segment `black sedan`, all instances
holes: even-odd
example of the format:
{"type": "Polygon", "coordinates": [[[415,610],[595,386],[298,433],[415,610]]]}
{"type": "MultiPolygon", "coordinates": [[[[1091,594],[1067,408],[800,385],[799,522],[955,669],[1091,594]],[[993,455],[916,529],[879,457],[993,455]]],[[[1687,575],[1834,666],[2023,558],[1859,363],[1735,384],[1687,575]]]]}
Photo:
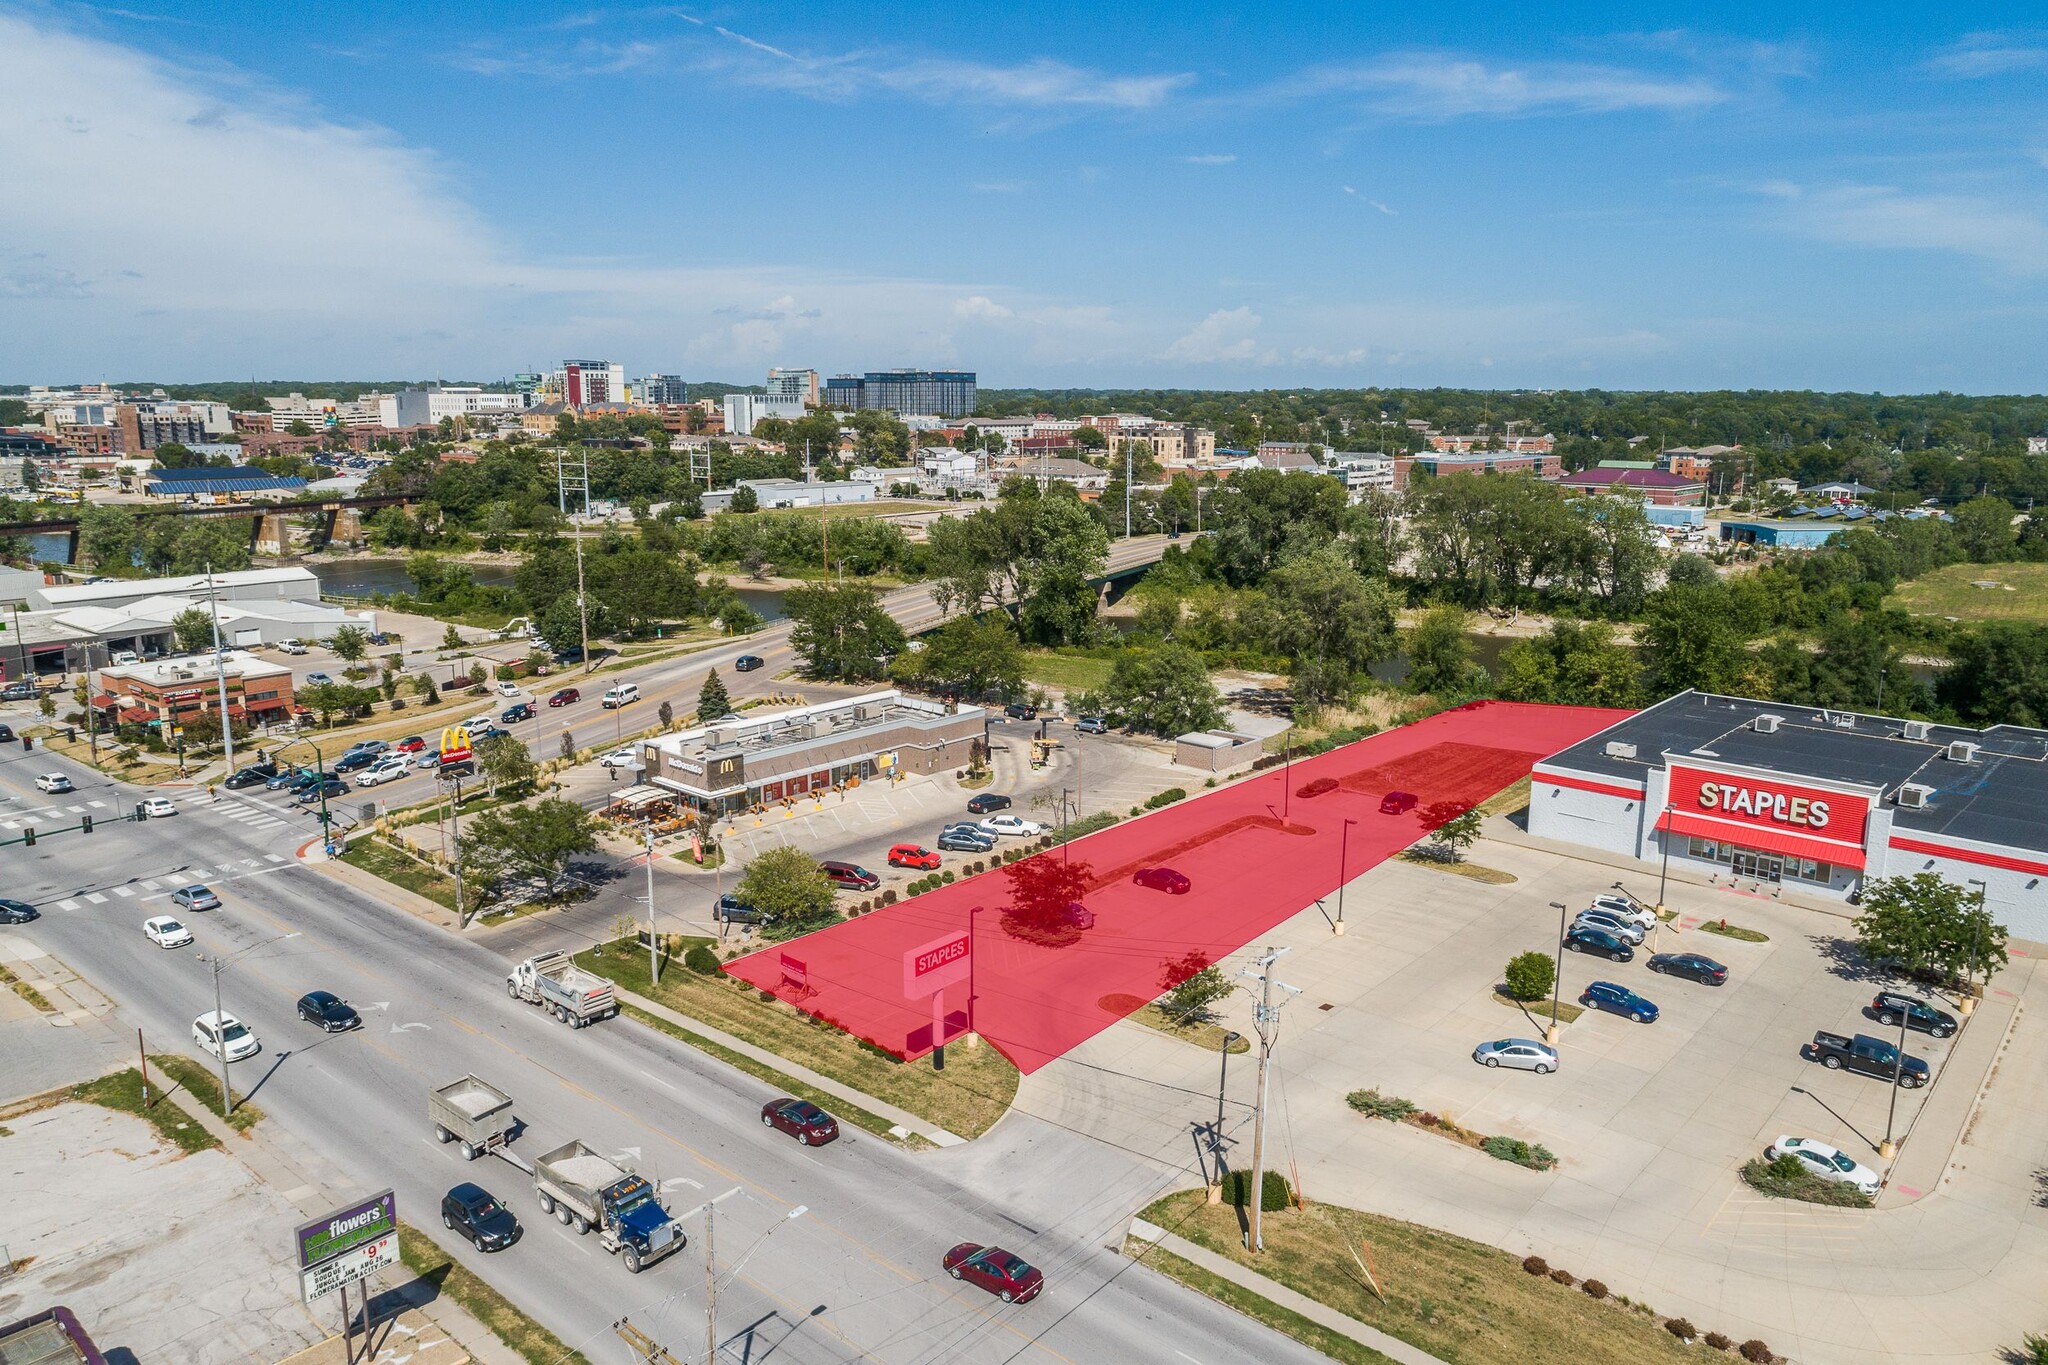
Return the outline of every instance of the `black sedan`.
{"type": "Polygon", "coordinates": [[[1651,956],[1646,963],[1648,970],[1662,974],[1685,977],[1710,986],[1724,986],[1728,979],[1728,967],[1698,953],[1681,953],[1661,953],[1651,956]]]}
{"type": "Polygon", "coordinates": [[[351,751],[345,754],[332,765],[328,771],[339,774],[344,774],[369,767],[382,756],[379,752],[363,749],[351,751]]]}
{"type": "Polygon", "coordinates": [[[829,1114],[811,1102],[783,1096],[763,1105],[760,1118],[764,1125],[785,1133],[808,1145],[815,1146],[835,1141],[839,1134],[838,1124],[829,1114]]]}
{"type": "Polygon", "coordinates": [[[980,793],[968,800],[967,809],[971,814],[984,815],[1010,808],[1014,802],[1009,796],[993,793],[980,793]]]}
{"type": "Polygon", "coordinates": [[[1567,951],[1600,955],[1617,962],[1626,962],[1633,959],[1634,949],[1619,938],[1599,929],[1575,925],[1565,936],[1564,947],[1567,951]]]}
{"type": "Polygon", "coordinates": [[[344,1000],[325,990],[315,990],[301,997],[297,1003],[297,1012],[301,1019],[319,1026],[326,1032],[341,1032],[360,1026],[361,1020],[356,1010],[344,1000]]]}
{"type": "Polygon", "coordinates": [[[40,918],[39,912],[32,905],[12,899],[0,899],[0,924],[24,924],[40,918]]]}
{"type": "Polygon", "coordinates": [[[1139,869],[1133,876],[1132,881],[1140,886],[1174,895],[1187,894],[1191,889],[1191,882],[1188,877],[1174,869],[1165,867],[1139,869]]]}
{"type": "Polygon", "coordinates": [[[444,1227],[461,1233],[480,1251],[488,1252],[506,1249],[519,1240],[523,1230],[516,1217],[488,1192],[475,1184],[465,1183],[449,1189],[442,1202],[441,1214],[444,1227]]]}
{"type": "Polygon", "coordinates": [[[331,776],[323,780],[316,779],[298,791],[294,798],[298,804],[311,804],[324,798],[331,799],[342,795],[351,790],[346,782],[331,776]]]}

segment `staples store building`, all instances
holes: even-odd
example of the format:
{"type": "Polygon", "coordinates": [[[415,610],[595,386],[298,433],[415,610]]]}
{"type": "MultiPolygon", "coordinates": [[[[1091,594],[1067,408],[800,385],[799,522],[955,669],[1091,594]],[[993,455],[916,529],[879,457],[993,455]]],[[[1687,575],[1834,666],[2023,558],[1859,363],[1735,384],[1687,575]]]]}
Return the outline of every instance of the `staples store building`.
{"type": "Polygon", "coordinates": [[[1528,828],[1535,835],[1672,865],[1847,898],[1872,879],[1930,871],[1984,895],[1989,910],[2018,938],[2048,942],[2048,731],[2002,725],[1983,731],[1687,692],[1653,707],[1535,765],[1528,828]]]}

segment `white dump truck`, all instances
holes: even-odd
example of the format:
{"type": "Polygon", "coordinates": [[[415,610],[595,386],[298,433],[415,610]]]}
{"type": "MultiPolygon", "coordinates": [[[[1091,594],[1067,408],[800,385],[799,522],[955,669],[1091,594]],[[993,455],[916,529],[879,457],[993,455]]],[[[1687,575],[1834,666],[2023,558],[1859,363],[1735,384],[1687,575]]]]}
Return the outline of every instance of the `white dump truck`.
{"type": "Polygon", "coordinates": [[[428,1106],[437,1139],[442,1143],[458,1141],[465,1161],[508,1145],[519,1124],[513,1114],[511,1096],[472,1074],[430,1092],[428,1106]]]}
{"type": "Polygon", "coordinates": [[[561,1021],[577,1029],[618,1013],[615,990],[609,981],[575,965],[569,954],[549,951],[521,962],[507,977],[508,994],[548,1010],[561,1021]]]}
{"type": "Polygon", "coordinates": [[[659,1200],[655,1187],[644,1177],[634,1174],[576,1139],[537,1158],[533,1165],[535,1193],[540,1207],[581,1236],[596,1228],[605,1251],[620,1256],[631,1274],[685,1247],[688,1238],[659,1200]]]}

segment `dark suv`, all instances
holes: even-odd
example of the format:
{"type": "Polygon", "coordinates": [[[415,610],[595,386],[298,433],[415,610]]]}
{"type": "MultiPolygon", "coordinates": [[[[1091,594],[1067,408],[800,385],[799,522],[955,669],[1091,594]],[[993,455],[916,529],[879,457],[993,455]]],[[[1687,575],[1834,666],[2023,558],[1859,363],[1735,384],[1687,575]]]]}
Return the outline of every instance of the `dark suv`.
{"type": "Polygon", "coordinates": [[[1936,1038],[1946,1038],[1956,1032],[1959,1023],[1954,1016],[1919,998],[1895,992],[1880,992],[1869,1006],[1881,1024],[1892,1027],[1898,1026],[1903,1015],[1907,1028],[1927,1033],[1936,1038]]]}
{"type": "Polygon", "coordinates": [[[1005,707],[1005,714],[1009,719],[1028,720],[1035,720],[1037,716],[1037,710],[1035,706],[1021,702],[1012,702],[1005,707]]]}
{"type": "Polygon", "coordinates": [[[716,922],[741,925],[760,925],[765,923],[767,917],[754,907],[744,903],[731,893],[725,893],[720,896],[713,906],[713,917],[716,922]]]}
{"type": "Polygon", "coordinates": [[[464,1183],[450,1189],[442,1200],[441,1215],[444,1227],[461,1233],[480,1251],[489,1252],[508,1248],[519,1240],[523,1230],[516,1217],[489,1193],[476,1184],[464,1183]]]}

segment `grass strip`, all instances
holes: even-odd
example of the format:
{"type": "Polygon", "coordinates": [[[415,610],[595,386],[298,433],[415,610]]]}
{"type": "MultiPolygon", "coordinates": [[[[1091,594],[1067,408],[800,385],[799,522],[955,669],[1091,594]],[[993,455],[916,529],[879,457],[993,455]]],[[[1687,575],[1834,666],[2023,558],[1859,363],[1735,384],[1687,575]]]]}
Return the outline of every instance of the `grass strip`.
{"type": "Polygon", "coordinates": [[[1153,1248],[1140,1254],[1138,1260],[1203,1295],[1221,1303],[1345,1365],[1394,1365],[1392,1358],[1280,1305],[1240,1285],[1216,1275],[1164,1249],[1153,1248]]]}
{"type": "Polygon", "coordinates": [[[401,1258],[408,1269],[461,1306],[530,1365],[589,1365],[585,1356],[574,1351],[481,1278],[459,1264],[424,1233],[402,1222],[399,1229],[401,1258]]]}
{"type": "Polygon", "coordinates": [[[1463,861],[1452,862],[1413,849],[1403,851],[1396,856],[1405,863],[1438,871],[1493,885],[1514,884],[1518,879],[1515,875],[1504,871],[1463,861]]]}
{"type": "Polygon", "coordinates": [[[1745,942],[1760,943],[1769,941],[1768,934],[1742,926],[1729,924],[1725,919],[1704,921],[1696,927],[1700,931],[1745,942]]]}
{"type": "Polygon", "coordinates": [[[73,1098],[140,1117],[154,1127],[162,1138],[189,1154],[216,1148],[222,1144],[200,1122],[166,1097],[162,1085],[152,1082],[150,1089],[150,1104],[144,1105],[142,1076],[137,1068],[127,1068],[78,1087],[71,1093],[73,1098]]]}
{"type": "Polygon", "coordinates": [[[371,836],[352,839],[339,860],[434,902],[453,913],[455,909],[453,880],[436,869],[404,852],[380,836],[371,836]]]}
{"type": "Polygon", "coordinates": [[[1028,681],[1069,691],[1092,691],[1102,689],[1114,668],[1114,659],[1080,656],[1049,650],[1035,649],[1026,651],[1023,662],[1023,675],[1028,681]]]}
{"type": "Polygon", "coordinates": [[[621,1011],[631,1018],[787,1092],[791,1097],[806,1100],[878,1136],[895,1141],[891,1129],[897,1126],[890,1120],[806,1084],[754,1059],[629,1003],[624,1003],[621,1011]]]}
{"type": "Polygon", "coordinates": [[[1584,1292],[1581,1287],[1526,1272],[1520,1259],[1494,1247],[1403,1221],[1325,1203],[1263,1215],[1264,1252],[1254,1260],[1241,1247],[1239,1211],[1227,1205],[1208,1206],[1200,1189],[1165,1196],[1138,1216],[1454,1365],[1671,1365],[1699,1360],[1699,1352],[1670,1337],[1654,1314],[1584,1292]],[[1360,1274],[1354,1253],[1369,1264],[1386,1298],[1375,1297],[1360,1274]]]}
{"type": "MultiPolygon", "coordinates": [[[[1519,1001],[1496,989],[1491,996],[1495,1003],[1517,1009],[1542,1019],[1552,1019],[1552,1002],[1547,999],[1529,1002],[1519,1001]]],[[[1556,1005],[1555,1023],[1572,1023],[1584,1013],[1584,1008],[1572,1002],[1560,999],[1556,1005]]]]}
{"type": "MultiPolygon", "coordinates": [[[[1121,1014],[1132,1021],[1171,1037],[1197,1046],[1209,1051],[1221,1051],[1229,1031],[1213,1023],[1175,1021],[1155,1002],[1145,1002],[1134,996],[1113,994],[1101,998],[1097,1004],[1106,1011],[1121,1014]]],[[[1250,1044],[1244,1037],[1238,1036],[1228,1046],[1233,1055],[1248,1052],[1250,1044]]]]}
{"type": "MultiPolygon", "coordinates": [[[[149,1059],[152,1067],[188,1094],[203,1107],[216,1115],[221,1115],[222,1109],[219,1083],[216,1074],[205,1065],[185,1056],[151,1054],[149,1059]]],[[[224,1116],[226,1121],[240,1133],[249,1133],[265,1115],[260,1108],[244,1101],[238,1103],[233,1114],[224,1116]]]]}
{"type": "Polygon", "coordinates": [[[0,982],[4,982],[16,995],[40,1013],[49,1014],[57,1013],[55,1009],[44,996],[31,985],[19,977],[4,964],[0,964],[0,982]]]}
{"type": "MultiPolygon", "coordinates": [[[[817,1020],[727,975],[703,976],[680,966],[663,972],[659,986],[650,984],[645,949],[578,953],[577,963],[631,991],[837,1081],[851,1089],[904,1109],[934,1126],[968,1139],[982,1134],[1007,1111],[1021,1078],[1015,1067],[993,1047],[948,1047],[944,1072],[933,1071],[929,1061],[904,1063],[837,1027],[817,1020]]],[[[717,946],[712,940],[686,936],[677,941],[680,954],[697,945],[717,946]]]]}

